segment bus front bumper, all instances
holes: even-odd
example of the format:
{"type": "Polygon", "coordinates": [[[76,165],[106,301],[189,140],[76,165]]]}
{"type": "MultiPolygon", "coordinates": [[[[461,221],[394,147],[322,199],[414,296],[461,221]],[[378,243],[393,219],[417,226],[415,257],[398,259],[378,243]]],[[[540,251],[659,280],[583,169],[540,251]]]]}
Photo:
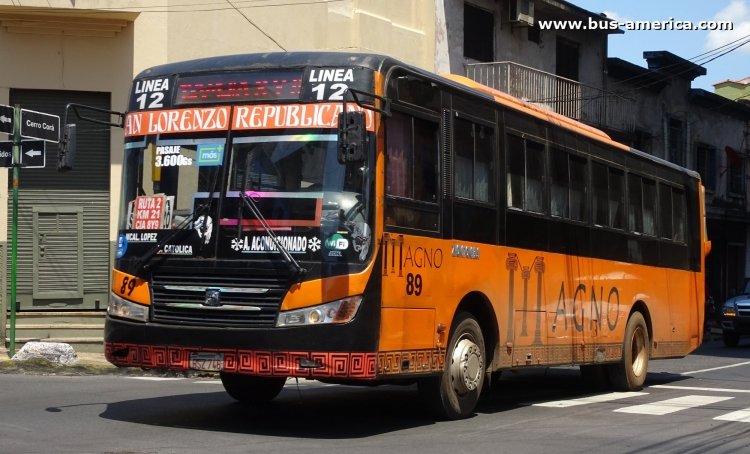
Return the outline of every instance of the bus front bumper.
{"type": "Polygon", "coordinates": [[[348,380],[372,380],[376,378],[377,354],[375,328],[361,318],[344,325],[311,326],[307,327],[250,329],[184,326],[147,323],[138,323],[107,317],[105,325],[105,358],[116,366],[164,369],[217,371],[262,376],[301,377],[315,379],[348,380]]]}

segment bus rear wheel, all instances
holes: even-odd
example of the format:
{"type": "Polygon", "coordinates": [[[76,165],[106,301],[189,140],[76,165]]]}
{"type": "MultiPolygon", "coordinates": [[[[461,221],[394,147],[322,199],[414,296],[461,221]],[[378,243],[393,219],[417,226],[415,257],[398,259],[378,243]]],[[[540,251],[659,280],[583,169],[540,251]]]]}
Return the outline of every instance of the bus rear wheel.
{"type": "Polygon", "coordinates": [[[471,415],[477,403],[483,387],[486,369],[485,346],[480,326],[474,317],[470,314],[461,312],[457,315],[455,327],[452,332],[446,355],[444,368],[442,374],[438,377],[433,377],[419,382],[419,390],[423,397],[433,409],[438,417],[450,419],[458,419],[465,418],[471,415]]]}
{"type": "Polygon", "coordinates": [[[261,377],[221,372],[220,375],[221,381],[227,393],[233,398],[242,403],[251,404],[256,404],[268,402],[275,398],[281,391],[286,381],[286,377],[261,377]]]}
{"type": "Polygon", "coordinates": [[[650,352],[650,341],[647,326],[643,315],[639,312],[634,312],[629,319],[626,327],[623,348],[623,358],[617,363],[609,365],[608,369],[610,381],[614,389],[621,391],[633,391],[641,389],[645,381],[647,375],[650,352]]]}

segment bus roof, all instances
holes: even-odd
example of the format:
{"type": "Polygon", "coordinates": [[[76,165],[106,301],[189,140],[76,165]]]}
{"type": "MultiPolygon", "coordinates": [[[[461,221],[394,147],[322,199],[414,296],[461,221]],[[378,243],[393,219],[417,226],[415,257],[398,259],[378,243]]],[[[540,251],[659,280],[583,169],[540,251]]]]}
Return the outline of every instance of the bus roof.
{"type": "Polygon", "coordinates": [[[394,69],[402,68],[419,75],[459,90],[469,91],[490,101],[535,117],[603,143],[634,154],[646,159],[688,174],[694,178],[700,178],[696,172],[632,148],[613,140],[603,131],[529,102],[524,101],[506,93],[481,84],[464,76],[449,74],[438,75],[382,54],[358,52],[331,52],[312,51],[308,52],[276,52],[243,54],[209,57],[165,64],[149,68],[140,72],[135,79],[165,76],[176,74],[227,71],[235,71],[318,66],[356,66],[387,73],[394,69]]]}

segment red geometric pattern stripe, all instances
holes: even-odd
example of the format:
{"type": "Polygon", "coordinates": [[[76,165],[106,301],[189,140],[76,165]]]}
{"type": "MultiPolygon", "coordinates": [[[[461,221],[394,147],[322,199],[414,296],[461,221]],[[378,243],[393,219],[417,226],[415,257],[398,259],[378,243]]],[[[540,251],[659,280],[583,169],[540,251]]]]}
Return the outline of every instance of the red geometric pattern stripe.
{"type": "Polygon", "coordinates": [[[119,366],[158,368],[166,368],[178,370],[189,370],[190,352],[215,352],[224,354],[223,371],[262,376],[273,376],[315,378],[340,378],[370,380],[376,377],[377,354],[373,352],[284,352],[253,350],[213,349],[201,349],[176,346],[167,346],[114,343],[105,343],[105,357],[112,363],[119,366]],[[301,360],[317,363],[322,367],[310,368],[300,367],[301,360]],[[128,353],[122,355],[123,350],[128,353]],[[112,352],[119,352],[115,356],[112,352]]]}

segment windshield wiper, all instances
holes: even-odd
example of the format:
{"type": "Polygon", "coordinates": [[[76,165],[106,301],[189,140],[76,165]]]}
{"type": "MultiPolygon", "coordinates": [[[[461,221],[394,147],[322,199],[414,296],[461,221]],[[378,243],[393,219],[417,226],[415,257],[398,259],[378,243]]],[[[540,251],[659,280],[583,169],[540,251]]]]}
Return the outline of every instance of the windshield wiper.
{"type": "Polygon", "coordinates": [[[151,259],[167,244],[176,238],[180,234],[190,230],[185,229],[191,222],[204,213],[208,212],[208,206],[205,204],[199,204],[193,212],[182,221],[168,234],[160,240],[150,249],[135,261],[134,270],[134,274],[138,274],[142,270],[148,268],[151,259]]]}
{"type": "MultiPolygon", "coordinates": [[[[298,281],[307,273],[307,269],[303,268],[298,262],[281,243],[266,221],[254,199],[247,194],[247,185],[250,178],[250,170],[254,153],[250,153],[247,158],[245,164],[245,169],[242,188],[239,193],[240,200],[248,207],[251,213],[261,225],[291,269],[294,279],[298,281]]],[[[240,205],[240,210],[238,222],[238,238],[242,228],[242,205],[240,205]]]]}

